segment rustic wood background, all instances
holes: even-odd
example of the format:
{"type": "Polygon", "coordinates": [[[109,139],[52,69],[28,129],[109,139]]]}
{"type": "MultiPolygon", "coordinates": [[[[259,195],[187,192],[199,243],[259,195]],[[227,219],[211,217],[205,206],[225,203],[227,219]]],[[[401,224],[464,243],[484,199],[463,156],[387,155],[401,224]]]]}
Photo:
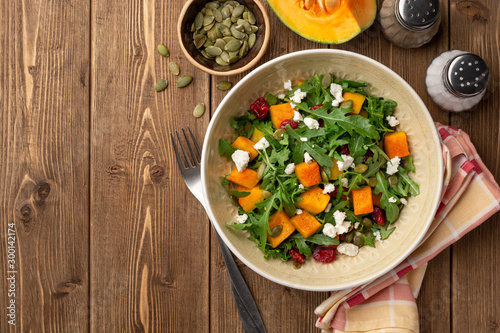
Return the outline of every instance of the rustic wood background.
{"type": "MultiPolygon", "coordinates": [[[[176,36],[176,20],[184,1],[178,0],[87,0],[19,0],[3,2],[0,8],[0,219],[2,226],[0,233],[0,332],[242,332],[222,258],[205,212],[185,186],[177,169],[168,134],[180,126],[189,124],[201,142],[213,112],[225,94],[214,88],[217,82],[227,79],[236,84],[244,75],[227,78],[212,77],[194,68],[182,55],[176,36]],[[7,324],[7,239],[8,223],[14,223],[16,232],[16,327],[7,324]],[[167,69],[169,60],[180,64],[182,74],[195,76],[190,87],[180,90],[171,84],[163,93],[156,93],[152,87],[161,77],[176,82],[167,69]],[[209,107],[202,119],[193,119],[192,110],[201,101],[209,107]],[[172,53],[167,60],[155,51],[158,43],[166,44],[172,53]]],[[[435,120],[461,128],[469,133],[485,163],[498,180],[500,175],[499,58],[500,3],[496,0],[443,0],[440,32],[430,43],[416,50],[404,50],[392,45],[381,34],[378,23],[345,45],[331,47],[358,52],[381,62],[394,70],[410,83],[424,100],[435,120]],[[424,86],[425,68],[440,52],[455,48],[471,51],[484,57],[491,69],[491,84],[485,100],[475,113],[449,114],[438,109],[430,100],[424,86]]],[[[500,263],[500,216],[496,215],[433,260],[429,265],[419,301],[422,332],[500,332],[500,280],[497,274],[500,263]]],[[[239,263],[240,268],[256,300],[268,332],[317,332],[313,310],[329,294],[294,290],[266,280],[239,263]]],[[[292,51],[329,47],[303,39],[286,28],[267,5],[273,31],[269,49],[261,63],[292,51]]]]}

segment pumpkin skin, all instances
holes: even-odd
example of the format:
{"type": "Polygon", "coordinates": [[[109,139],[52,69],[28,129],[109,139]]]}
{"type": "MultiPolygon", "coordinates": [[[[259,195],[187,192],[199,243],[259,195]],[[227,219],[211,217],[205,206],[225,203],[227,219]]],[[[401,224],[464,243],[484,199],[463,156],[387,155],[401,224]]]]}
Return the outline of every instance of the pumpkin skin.
{"type": "Polygon", "coordinates": [[[376,18],[377,10],[377,0],[267,0],[270,6],[283,23],[295,32],[303,37],[316,42],[331,44],[339,44],[349,41],[361,32],[371,26],[376,18]],[[330,1],[336,4],[334,7],[327,10],[325,3],[330,1]],[[306,6],[311,6],[307,9],[306,10],[306,6]]]}

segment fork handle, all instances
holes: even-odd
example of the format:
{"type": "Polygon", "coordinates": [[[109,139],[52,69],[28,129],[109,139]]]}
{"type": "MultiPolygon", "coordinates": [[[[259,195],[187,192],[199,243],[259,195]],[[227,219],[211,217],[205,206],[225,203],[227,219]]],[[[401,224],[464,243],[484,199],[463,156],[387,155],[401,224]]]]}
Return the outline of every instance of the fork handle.
{"type": "Polygon", "coordinates": [[[261,317],[255,302],[251,293],[235,262],[229,249],[219,236],[214,227],[213,229],[221,250],[226,267],[234,299],[244,328],[246,333],[265,333],[266,331],[261,317]]]}

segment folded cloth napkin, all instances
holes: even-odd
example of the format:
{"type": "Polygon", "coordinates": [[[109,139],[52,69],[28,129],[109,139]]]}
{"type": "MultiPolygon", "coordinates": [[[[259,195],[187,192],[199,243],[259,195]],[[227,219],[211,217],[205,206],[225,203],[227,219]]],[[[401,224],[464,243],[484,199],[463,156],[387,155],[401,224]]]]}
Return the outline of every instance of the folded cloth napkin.
{"type": "Polygon", "coordinates": [[[416,301],[428,261],[500,210],[500,189],[493,176],[485,166],[466,133],[450,126],[445,126],[435,123],[441,138],[445,169],[443,191],[440,205],[431,226],[424,239],[413,253],[394,269],[372,282],[355,288],[333,292],[331,296],[316,308],[315,312],[319,317],[316,326],[325,332],[419,332],[419,321],[416,301]]]}

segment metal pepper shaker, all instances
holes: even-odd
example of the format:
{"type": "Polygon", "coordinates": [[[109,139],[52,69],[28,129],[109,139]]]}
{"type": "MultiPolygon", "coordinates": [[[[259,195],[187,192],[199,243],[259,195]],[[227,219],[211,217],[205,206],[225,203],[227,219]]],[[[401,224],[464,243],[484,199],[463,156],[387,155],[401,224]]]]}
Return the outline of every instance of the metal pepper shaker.
{"type": "Polygon", "coordinates": [[[489,69],[487,63],[479,56],[465,51],[457,50],[450,50],[442,53],[432,61],[427,70],[426,81],[427,92],[436,104],[437,104],[443,109],[448,111],[459,112],[473,109],[480,102],[484,95],[489,81],[489,69]]]}
{"type": "Polygon", "coordinates": [[[424,44],[429,42],[438,31],[441,19],[440,10],[440,0],[384,0],[380,12],[380,21],[385,37],[393,43],[404,48],[417,48],[424,44]]]}

